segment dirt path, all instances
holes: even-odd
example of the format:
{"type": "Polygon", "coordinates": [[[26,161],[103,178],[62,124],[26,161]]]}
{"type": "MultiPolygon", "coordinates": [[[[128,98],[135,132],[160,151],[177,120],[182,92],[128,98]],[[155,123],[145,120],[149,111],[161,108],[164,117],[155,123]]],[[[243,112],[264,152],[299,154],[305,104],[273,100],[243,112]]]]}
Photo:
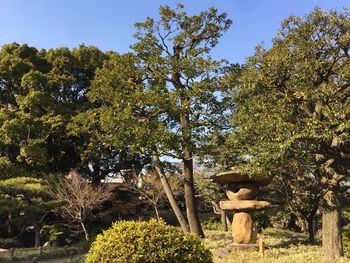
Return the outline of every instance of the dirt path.
{"type": "MultiPolygon", "coordinates": [[[[39,263],[56,263],[69,262],[70,257],[60,257],[62,258],[51,259],[43,260],[39,260],[39,263]]],[[[82,255],[77,255],[73,256],[73,260],[79,259],[83,259],[84,258],[86,254],[80,254],[82,255]]]]}

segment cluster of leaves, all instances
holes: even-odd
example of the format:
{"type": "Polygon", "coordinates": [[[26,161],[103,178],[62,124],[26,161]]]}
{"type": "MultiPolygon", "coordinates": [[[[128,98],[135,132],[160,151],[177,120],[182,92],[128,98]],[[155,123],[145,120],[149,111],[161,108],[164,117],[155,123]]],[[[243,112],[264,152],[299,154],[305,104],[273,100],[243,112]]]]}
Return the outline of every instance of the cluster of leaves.
{"type": "Polygon", "coordinates": [[[111,170],[118,171],[125,166],[123,161],[131,165],[142,161],[136,161],[137,157],[129,154],[124,148],[108,148],[98,140],[92,131],[74,125],[73,117],[96,106],[87,99],[86,95],[91,86],[91,82],[94,78],[96,69],[101,67],[114,53],[105,53],[94,47],[80,46],[71,50],[67,48],[62,48],[39,51],[31,47],[14,43],[2,47],[0,54],[0,154],[1,176],[12,175],[21,173],[38,174],[56,172],[67,172],[73,168],[79,169],[97,180],[107,175],[111,170]],[[89,164],[94,167],[89,169],[89,164]],[[19,172],[15,172],[16,168],[19,172]]]}
{"type": "Polygon", "coordinates": [[[108,230],[97,237],[90,250],[86,258],[86,262],[90,263],[97,262],[105,263],[106,262],[128,262],[132,263],[151,262],[157,263],[166,262],[199,262],[197,263],[213,262],[211,254],[203,245],[199,237],[192,234],[184,234],[180,229],[167,225],[162,221],[151,220],[148,222],[128,222],[124,221],[116,223],[108,230]]]}
{"type": "Polygon", "coordinates": [[[37,224],[41,225],[52,204],[44,178],[49,173],[64,174],[73,168],[78,170],[95,182],[99,182],[103,178],[112,172],[116,173],[125,168],[140,170],[147,159],[135,153],[131,153],[125,145],[111,148],[102,143],[95,135],[95,129],[86,130],[84,126],[78,126],[74,124],[74,117],[80,113],[98,106],[88,100],[86,94],[91,88],[91,83],[98,68],[102,67],[104,63],[116,54],[112,52],[105,53],[94,47],[80,46],[71,50],[67,48],[60,48],[40,51],[27,45],[21,45],[14,43],[3,46],[0,51],[0,195],[1,208],[0,215],[3,218],[12,217],[5,222],[10,229],[15,230],[7,235],[16,235],[35,220],[37,224]]]}
{"type": "Polygon", "coordinates": [[[346,174],[347,163],[343,161],[348,152],[349,136],[348,117],[350,112],[348,100],[349,96],[349,57],[348,52],[350,43],[349,36],[349,15],[347,11],[340,13],[334,11],[327,13],[317,9],[305,17],[290,17],[282,24],[282,28],[278,37],[274,39],[272,49],[266,50],[258,46],[255,56],[249,58],[247,64],[239,77],[239,87],[235,95],[237,110],[232,119],[232,124],[235,129],[228,145],[234,145],[228,149],[236,158],[231,157],[231,165],[238,162],[242,164],[242,168],[246,167],[249,173],[260,175],[273,174],[282,163],[291,159],[298,162],[303,168],[309,165],[315,165],[315,154],[322,154],[323,162],[333,157],[336,161],[331,165],[339,174],[346,174]]]}

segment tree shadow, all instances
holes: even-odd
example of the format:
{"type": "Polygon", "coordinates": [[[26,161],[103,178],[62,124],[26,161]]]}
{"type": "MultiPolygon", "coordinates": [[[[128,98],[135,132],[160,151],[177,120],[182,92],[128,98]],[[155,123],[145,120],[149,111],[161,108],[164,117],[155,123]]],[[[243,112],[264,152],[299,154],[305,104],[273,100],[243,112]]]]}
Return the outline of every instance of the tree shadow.
{"type": "Polygon", "coordinates": [[[288,248],[292,246],[301,245],[321,245],[321,241],[319,240],[314,241],[316,242],[309,242],[309,241],[306,236],[302,234],[288,231],[270,231],[266,233],[263,233],[263,236],[270,237],[277,239],[279,241],[275,244],[265,244],[270,248],[288,248]]]}

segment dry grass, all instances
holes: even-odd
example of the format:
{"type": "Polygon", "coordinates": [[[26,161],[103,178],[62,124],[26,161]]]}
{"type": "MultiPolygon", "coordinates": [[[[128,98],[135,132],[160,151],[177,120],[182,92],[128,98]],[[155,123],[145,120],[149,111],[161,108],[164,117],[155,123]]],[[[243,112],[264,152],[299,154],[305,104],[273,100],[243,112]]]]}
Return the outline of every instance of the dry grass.
{"type": "MultiPolygon", "coordinates": [[[[258,251],[252,250],[234,250],[230,253],[225,249],[231,242],[231,232],[226,232],[214,230],[207,230],[206,233],[205,245],[212,251],[215,263],[248,263],[252,262],[257,263],[326,263],[323,258],[320,244],[310,245],[305,242],[306,238],[305,235],[285,230],[270,229],[266,229],[258,236],[263,239],[266,245],[265,254],[264,258],[258,251]]],[[[336,262],[341,263],[350,262],[350,258],[344,258],[336,262]]]]}

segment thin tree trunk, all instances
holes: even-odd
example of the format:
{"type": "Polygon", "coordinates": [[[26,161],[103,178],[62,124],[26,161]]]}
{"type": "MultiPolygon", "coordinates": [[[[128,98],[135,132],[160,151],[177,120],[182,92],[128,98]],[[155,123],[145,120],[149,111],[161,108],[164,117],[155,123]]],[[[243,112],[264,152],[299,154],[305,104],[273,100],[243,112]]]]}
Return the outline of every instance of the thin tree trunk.
{"type": "Polygon", "coordinates": [[[228,230],[227,222],[226,217],[227,219],[226,214],[226,213],[222,208],[220,211],[221,217],[221,221],[224,231],[227,232],[228,230]]]}
{"type": "Polygon", "coordinates": [[[314,243],[315,241],[314,225],[314,218],[308,218],[307,220],[308,228],[307,226],[308,230],[308,242],[310,243],[314,243]]]}
{"type": "Polygon", "coordinates": [[[11,222],[12,216],[10,212],[8,215],[7,228],[8,237],[9,236],[11,236],[12,230],[11,226],[11,222]]]}
{"type": "Polygon", "coordinates": [[[156,214],[157,220],[160,220],[160,216],[158,208],[156,204],[154,204],[154,209],[156,214]]]}
{"type": "Polygon", "coordinates": [[[155,164],[155,168],[159,176],[161,181],[168,200],[175,215],[183,231],[186,233],[190,231],[190,229],[186,219],[183,215],[176,201],[173,193],[166,176],[162,167],[157,148],[154,144],[152,147],[152,157],[155,164]]]}
{"type": "Polygon", "coordinates": [[[184,187],[186,207],[187,215],[190,227],[191,232],[195,233],[204,238],[204,233],[201,227],[197,210],[196,204],[194,183],[193,176],[193,162],[192,153],[189,149],[187,145],[186,146],[187,141],[191,139],[189,123],[188,116],[181,116],[181,123],[183,130],[183,134],[185,142],[183,146],[183,156],[184,174],[185,180],[184,187]]]}
{"type": "Polygon", "coordinates": [[[40,247],[41,242],[40,235],[40,226],[37,220],[33,220],[33,227],[34,231],[35,239],[34,247],[36,248],[40,247]]]}
{"type": "Polygon", "coordinates": [[[89,241],[89,236],[87,230],[83,221],[81,221],[81,226],[83,230],[86,242],[87,241],[89,241]]]}
{"type": "MultiPolygon", "coordinates": [[[[319,206],[318,202],[314,206],[307,218],[308,230],[308,240],[310,243],[314,243],[315,241],[315,232],[314,223],[316,214],[319,206]]],[[[317,199],[318,200],[319,202],[319,199],[317,199]]]]}
{"type": "MultiPolygon", "coordinates": [[[[191,232],[195,233],[204,238],[204,235],[199,219],[196,206],[195,193],[193,178],[193,164],[192,153],[189,147],[192,141],[191,134],[191,130],[189,117],[190,113],[190,99],[186,96],[185,91],[186,87],[182,84],[181,79],[181,75],[177,67],[173,67],[172,76],[172,83],[176,89],[180,92],[181,104],[181,112],[179,118],[182,130],[182,149],[183,155],[184,175],[185,179],[184,186],[186,208],[187,216],[191,232]]],[[[173,48],[174,52],[173,57],[173,62],[178,63],[180,60],[180,54],[183,49],[184,48],[176,44],[173,48]]]]}
{"type": "Polygon", "coordinates": [[[324,197],[323,211],[322,226],[322,242],[324,257],[329,261],[334,261],[339,258],[343,256],[343,252],[341,232],[340,211],[341,211],[339,199],[337,191],[337,187],[330,187],[324,197]]]}

